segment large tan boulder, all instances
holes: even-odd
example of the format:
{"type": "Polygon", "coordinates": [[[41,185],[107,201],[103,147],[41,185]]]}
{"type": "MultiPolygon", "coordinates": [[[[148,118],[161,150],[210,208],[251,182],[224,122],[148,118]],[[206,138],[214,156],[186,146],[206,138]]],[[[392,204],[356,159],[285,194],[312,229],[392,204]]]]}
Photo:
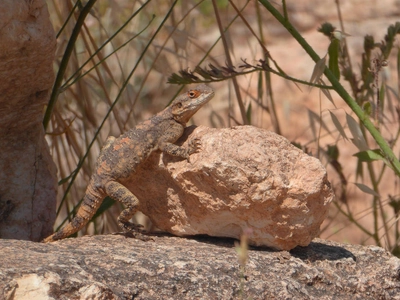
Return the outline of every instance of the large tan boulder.
{"type": "Polygon", "coordinates": [[[144,164],[140,166],[126,184],[140,201],[140,211],[149,217],[156,227],[179,236],[206,234],[212,236],[239,238],[243,233],[247,235],[250,244],[288,250],[298,246],[307,246],[319,233],[320,226],[325,218],[334,195],[326,176],[326,172],[319,160],[306,154],[294,146],[285,138],[269,131],[251,126],[246,126],[221,129],[213,129],[201,126],[187,129],[186,134],[193,130],[188,139],[199,138],[202,144],[202,151],[191,156],[191,162],[159,153],[153,154],[144,164]]]}

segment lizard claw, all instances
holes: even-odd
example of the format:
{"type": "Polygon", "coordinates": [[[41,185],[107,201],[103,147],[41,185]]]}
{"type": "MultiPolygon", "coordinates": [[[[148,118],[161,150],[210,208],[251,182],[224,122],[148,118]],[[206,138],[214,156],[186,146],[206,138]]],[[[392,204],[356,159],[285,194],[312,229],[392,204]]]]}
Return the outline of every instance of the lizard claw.
{"type": "Polygon", "coordinates": [[[143,225],[139,224],[135,224],[130,222],[125,222],[119,221],[119,226],[126,232],[143,231],[143,225]]]}
{"type": "Polygon", "coordinates": [[[194,138],[189,141],[188,150],[188,154],[191,155],[191,154],[200,152],[201,148],[201,140],[198,138],[194,138]]]}
{"type": "Polygon", "coordinates": [[[198,138],[193,138],[195,139],[191,139],[188,143],[188,148],[187,152],[188,156],[187,155],[187,160],[190,164],[190,155],[196,153],[200,152],[201,148],[201,140],[198,138]]]}
{"type": "Polygon", "coordinates": [[[155,241],[154,238],[148,235],[147,234],[146,232],[132,231],[128,231],[130,232],[125,232],[125,236],[130,236],[134,238],[145,242],[150,241],[155,241]]]}
{"type": "Polygon", "coordinates": [[[144,241],[150,241],[150,240],[154,241],[154,239],[147,235],[148,233],[144,230],[142,225],[140,224],[136,224],[129,222],[119,222],[120,227],[123,229],[125,235],[130,235],[134,238],[144,241]]]}

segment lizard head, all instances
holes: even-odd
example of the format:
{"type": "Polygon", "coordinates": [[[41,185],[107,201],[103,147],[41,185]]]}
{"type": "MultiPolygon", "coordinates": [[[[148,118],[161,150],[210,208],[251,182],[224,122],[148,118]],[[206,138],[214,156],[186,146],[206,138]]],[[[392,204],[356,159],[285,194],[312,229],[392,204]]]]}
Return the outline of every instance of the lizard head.
{"type": "Polygon", "coordinates": [[[172,102],[171,107],[171,111],[174,119],[179,123],[186,124],[193,115],[206,103],[213,98],[214,94],[214,90],[211,88],[203,84],[201,84],[179,96],[172,102]]]}

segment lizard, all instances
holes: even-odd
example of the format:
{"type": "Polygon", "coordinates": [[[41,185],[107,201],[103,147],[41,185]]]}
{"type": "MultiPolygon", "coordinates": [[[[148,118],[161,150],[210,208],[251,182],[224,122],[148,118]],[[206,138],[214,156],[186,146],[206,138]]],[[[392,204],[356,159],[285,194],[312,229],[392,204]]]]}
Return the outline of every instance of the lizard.
{"type": "Polygon", "coordinates": [[[198,139],[192,139],[187,148],[174,144],[183,134],[187,122],[199,109],[212,99],[214,95],[214,90],[203,83],[178,96],[169,106],[146,121],[127,131],[117,138],[112,136],[108,137],[97,159],[95,169],[88,184],[82,203],[73,219],[67,225],[57,232],[44,239],[45,243],[63,239],[81,230],[94,215],[104,199],[108,196],[117,201],[121,202],[125,207],[117,219],[119,226],[125,231],[135,231],[139,226],[130,222],[133,215],[139,210],[139,199],[121,183],[134,173],[138,165],[147,159],[153,151],[160,150],[171,155],[184,158],[190,162],[190,155],[200,150],[201,144],[198,139]]]}

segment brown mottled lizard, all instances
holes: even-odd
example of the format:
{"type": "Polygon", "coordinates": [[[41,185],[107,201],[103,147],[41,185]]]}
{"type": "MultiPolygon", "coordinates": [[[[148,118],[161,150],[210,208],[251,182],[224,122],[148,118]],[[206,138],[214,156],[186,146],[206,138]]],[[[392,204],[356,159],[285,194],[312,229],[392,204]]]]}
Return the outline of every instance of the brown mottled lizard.
{"type": "Polygon", "coordinates": [[[59,231],[46,238],[43,242],[51,242],[65,238],[83,228],[93,216],[106,196],[110,197],[124,204],[125,208],[118,218],[118,223],[121,228],[130,231],[134,230],[138,227],[129,221],[138,209],[139,201],[121,182],[132,174],[140,163],[146,160],[153,151],[160,150],[174,156],[185,158],[189,161],[189,156],[199,150],[200,141],[194,138],[187,149],[174,144],[182,135],[189,119],[205,104],[214,96],[214,91],[208,86],[201,84],[176,98],[169,106],[148,120],[138,125],[117,138],[110,136],[103,147],[97,160],[96,169],[90,180],[81,205],[75,217],[64,227],[59,231]]]}

